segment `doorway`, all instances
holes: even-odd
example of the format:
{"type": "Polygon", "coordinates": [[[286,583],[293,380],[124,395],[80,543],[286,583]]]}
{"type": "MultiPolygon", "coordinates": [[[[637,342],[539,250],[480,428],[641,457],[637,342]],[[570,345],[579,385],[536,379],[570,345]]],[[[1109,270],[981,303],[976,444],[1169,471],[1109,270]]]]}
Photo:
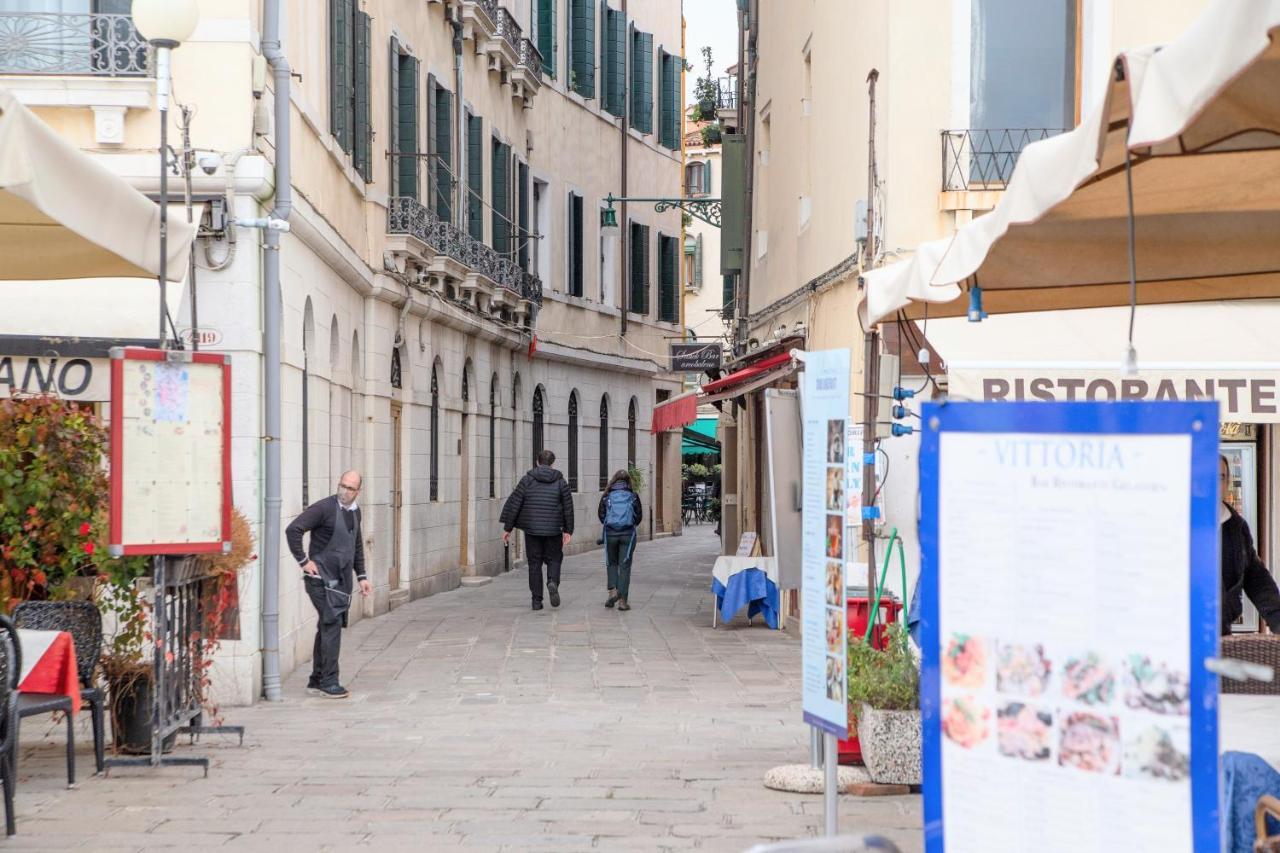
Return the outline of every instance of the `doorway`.
{"type": "Polygon", "coordinates": [[[391,508],[391,549],[389,575],[389,589],[393,594],[400,586],[402,494],[402,404],[392,402],[391,407],[391,423],[393,456],[392,469],[392,485],[390,498],[391,508]]]}
{"type": "Polygon", "coordinates": [[[460,487],[461,485],[459,536],[459,568],[464,576],[470,574],[468,568],[471,564],[470,553],[470,538],[469,533],[471,514],[470,415],[465,410],[461,417],[461,437],[459,441],[460,471],[460,487]]]}

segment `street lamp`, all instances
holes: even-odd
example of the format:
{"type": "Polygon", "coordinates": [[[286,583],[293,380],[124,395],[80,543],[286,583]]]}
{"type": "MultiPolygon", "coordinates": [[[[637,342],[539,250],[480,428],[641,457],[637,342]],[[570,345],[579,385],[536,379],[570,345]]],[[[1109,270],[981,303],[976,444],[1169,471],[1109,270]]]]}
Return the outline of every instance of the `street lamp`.
{"type": "Polygon", "coordinates": [[[156,50],[157,106],[160,112],[160,239],[159,262],[160,318],[159,346],[163,349],[167,346],[166,320],[167,316],[166,289],[167,271],[168,167],[168,115],[171,90],[171,51],[192,35],[198,22],[198,0],[133,0],[132,15],[136,27],[156,50]]]}
{"type": "Polygon", "coordinates": [[[611,202],[608,206],[600,210],[600,232],[602,237],[609,239],[614,239],[618,237],[620,233],[620,228],[617,219],[616,211],[611,202]]]}

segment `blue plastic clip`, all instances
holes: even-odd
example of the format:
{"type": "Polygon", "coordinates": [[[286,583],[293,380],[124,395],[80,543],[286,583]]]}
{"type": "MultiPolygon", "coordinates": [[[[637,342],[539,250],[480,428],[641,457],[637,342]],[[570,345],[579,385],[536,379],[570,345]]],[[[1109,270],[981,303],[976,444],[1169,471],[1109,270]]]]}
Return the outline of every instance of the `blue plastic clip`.
{"type": "Polygon", "coordinates": [[[910,435],[914,433],[914,427],[908,425],[895,423],[891,425],[891,434],[895,437],[900,437],[910,435]]]}
{"type": "Polygon", "coordinates": [[[862,509],[862,518],[865,520],[872,520],[880,518],[880,508],[877,506],[864,506],[862,509]]]}
{"type": "Polygon", "coordinates": [[[981,287],[975,284],[970,290],[969,297],[968,320],[973,323],[980,322],[988,317],[988,315],[983,308],[981,287]]]}

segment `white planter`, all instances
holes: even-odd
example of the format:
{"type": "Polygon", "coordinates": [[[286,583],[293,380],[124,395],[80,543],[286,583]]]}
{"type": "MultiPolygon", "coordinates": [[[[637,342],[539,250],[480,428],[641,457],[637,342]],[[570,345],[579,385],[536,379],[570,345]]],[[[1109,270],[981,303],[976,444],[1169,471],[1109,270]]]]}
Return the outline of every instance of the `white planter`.
{"type": "Polygon", "coordinates": [[[863,704],[857,727],[863,758],[872,781],[881,784],[920,785],[922,774],[921,720],[920,711],[880,711],[863,704]]]}

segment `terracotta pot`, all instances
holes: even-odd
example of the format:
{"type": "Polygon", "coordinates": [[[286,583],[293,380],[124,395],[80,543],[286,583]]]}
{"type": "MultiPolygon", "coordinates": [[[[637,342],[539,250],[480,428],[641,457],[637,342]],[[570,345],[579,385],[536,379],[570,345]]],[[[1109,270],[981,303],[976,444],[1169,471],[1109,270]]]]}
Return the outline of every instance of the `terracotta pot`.
{"type": "Polygon", "coordinates": [[[882,784],[921,785],[922,769],[921,720],[920,711],[882,711],[863,704],[858,721],[858,731],[863,759],[873,782],[882,784]]]}

